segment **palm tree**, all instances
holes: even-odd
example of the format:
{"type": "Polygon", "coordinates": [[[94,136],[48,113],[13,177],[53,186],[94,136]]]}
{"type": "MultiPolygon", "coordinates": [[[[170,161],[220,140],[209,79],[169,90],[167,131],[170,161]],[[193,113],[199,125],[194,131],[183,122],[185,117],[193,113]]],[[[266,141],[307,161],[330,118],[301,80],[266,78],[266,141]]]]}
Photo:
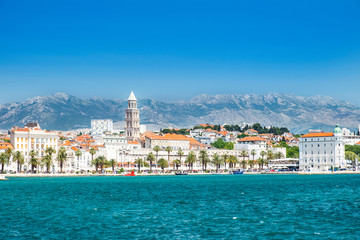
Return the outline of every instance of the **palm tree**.
{"type": "Polygon", "coordinates": [[[264,160],[264,158],[266,154],[266,152],[265,151],[261,151],[260,154],[260,155],[264,160]]]}
{"type": "Polygon", "coordinates": [[[29,162],[31,165],[32,172],[34,172],[34,168],[37,167],[38,163],[39,163],[37,158],[34,158],[37,156],[37,152],[33,150],[31,150],[29,154],[30,156],[30,160],[29,162]]]}
{"type": "Polygon", "coordinates": [[[100,165],[100,163],[99,158],[96,158],[92,160],[91,163],[92,166],[95,166],[95,171],[97,172],[100,165]]]}
{"type": "Polygon", "coordinates": [[[8,154],[5,152],[4,152],[0,154],[0,162],[2,166],[1,169],[1,173],[5,172],[4,171],[4,166],[9,164],[9,160],[10,162],[8,154]]]}
{"type": "Polygon", "coordinates": [[[269,161],[275,158],[274,154],[270,149],[267,153],[267,157],[265,163],[268,168],[269,161]]]}
{"type": "Polygon", "coordinates": [[[52,154],[56,153],[56,150],[54,148],[50,147],[49,147],[47,148],[46,148],[45,152],[48,156],[49,154],[51,158],[52,156],[52,154]]]}
{"type": "Polygon", "coordinates": [[[17,172],[21,172],[21,168],[23,167],[21,167],[24,163],[24,157],[20,151],[16,151],[13,155],[13,161],[17,163],[17,172]]]}
{"type": "Polygon", "coordinates": [[[46,172],[50,173],[49,172],[50,168],[52,164],[52,159],[51,155],[47,154],[46,156],[45,154],[45,158],[44,156],[42,160],[43,165],[47,166],[46,167],[46,172]]]}
{"type": "Polygon", "coordinates": [[[247,164],[247,161],[246,160],[242,160],[241,163],[242,168],[245,169],[247,164]]]}
{"type": "Polygon", "coordinates": [[[114,169],[117,164],[118,163],[114,160],[116,159],[112,159],[108,161],[108,165],[112,168],[112,172],[114,173],[114,169]]]}
{"type": "Polygon", "coordinates": [[[232,155],[229,157],[229,161],[231,164],[231,168],[236,168],[236,164],[238,163],[238,160],[236,156],[232,155]]]}
{"type": "Polygon", "coordinates": [[[177,152],[178,157],[179,155],[180,166],[180,168],[182,164],[181,159],[181,158],[184,154],[184,153],[180,148],[177,152]]]}
{"type": "Polygon", "coordinates": [[[193,165],[196,161],[197,159],[195,153],[192,151],[190,151],[185,161],[185,163],[187,163],[189,167],[189,171],[192,170],[193,170],[193,165]]]}
{"type": "Polygon", "coordinates": [[[276,159],[280,159],[284,157],[284,154],[280,152],[276,152],[278,153],[275,153],[275,157],[276,159]]]}
{"type": "Polygon", "coordinates": [[[91,161],[93,162],[94,158],[93,160],[93,156],[96,154],[96,150],[93,148],[91,148],[89,152],[90,153],[92,157],[91,161]]]}
{"type": "Polygon", "coordinates": [[[155,146],[153,149],[154,152],[155,150],[156,154],[156,165],[157,167],[158,157],[158,152],[160,151],[160,147],[159,146],[155,146]]]}
{"type": "MultiPolygon", "coordinates": [[[[168,164],[170,161],[170,153],[172,152],[172,148],[168,146],[167,148],[166,146],[166,150],[168,153],[168,164]]],[[[175,165],[173,167],[175,170],[175,165]]]]}
{"type": "Polygon", "coordinates": [[[78,149],[75,153],[76,156],[78,161],[78,164],[77,163],[78,168],[80,168],[80,164],[79,163],[80,162],[79,159],[81,155],[82,157],[82,152],[79,150],[78,149]]]}
{"type": "Polygon", "coordinates": [[[106,162],[106,158],[103,156],[99,156],[98,158],[97,156],[99,166],[101,170],[101,174],[102,173],[106,162]]]}
{"type": "Polygon", "coordinates": [[[152,166],[153,162],[155,159],[155,157],[153,153],[151,151],[147,156],[147,161],[149,161],[150,165],[150,172],[152,172],[152,166]]]}
{"type": "Polygon", "coordinates": [[[251,155],[253,156],[253,160],[255,160],[254,157],[255,159],[256,151],[254,150],[255,149],[251,150],[251,155]]]}
{"type": "Polygon", "coordinates": [[[242,150],[240,154],[241,158],[242,156],[244,161],[247,156],[248,158],[248,152],[246,150],[242,150]]]}
{"type": "Polygon", "coordinates": [[[249,160],[248,163],[250,167],[250,169],[252,169],[254,165],[255,161],[254,163],[254,160],[249,160]]]}
{"type": "Polygon", "coordinates": [[[59,150],[57,158],[58,163],[59,161],[60,169],[60,173],[62,173],[63,166],[67,159],[67,155],[66,150],[64,147],[61,147],[59,150]]]}
{"type": "Polygon", "coordinates": [[[224,168],[226,171],[226,165],[228,161],[228,155],[227,154],[223,154],[222,156],[222,160],[224,164],[224,168]]]}
{"type": "Polygon", "coordinates": [[[181,161],[178,159],[177,159],[173,160],[174,167],[175,166],[176,166],[176,170],[177,172],[180,165],[181,165],[181,161]]]}
{"type": "Polygon", "coordinates": [[[138,172],[140,172],[141,168],[141,166],[142,166],[144,162],[141,158],[137,158],[136,160],[135,158],[135,164],[136,164],[138,168],[138,172]]]}
{"type": "Polygon", "coordinates": [[[164,169],[168,167],[168,163],[164,158],[160,158],[158,162],[158,164],[162,170],[163,172],[164,170],[164,169]]]}
{"type": "Polygon", "coordinates": [[[216,167],[216,171],[217,173],[220,167],[222,163],[223,165],[223,160],[216,152],[212,157],[212,165],[213,163],[216,167]]]}
{"type": "Polygon", "coordinates": [[[210,160],[208,155],[206,151],[207,150],[201,150],[199,155],[199,159],[202,165],[202,170],[205,171],[206,171],[207,164],[210,160]]]}

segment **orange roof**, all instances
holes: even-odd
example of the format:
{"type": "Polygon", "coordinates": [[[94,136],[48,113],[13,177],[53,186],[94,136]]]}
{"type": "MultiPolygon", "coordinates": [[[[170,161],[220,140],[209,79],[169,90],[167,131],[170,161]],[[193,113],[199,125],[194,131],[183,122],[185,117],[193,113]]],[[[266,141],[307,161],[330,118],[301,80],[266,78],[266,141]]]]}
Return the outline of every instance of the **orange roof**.
{"type": "Polygon", "coordinates": [[[204,124],[199,124],[199,126],[206,127],[214,127],[214,125],[204,124]]]}
{"type": "Polygon", "coordinates": [[[7,142],[3,143],[0,143],[0,149],[14,149],[12,145],[9,143],[5,143],[7,142]]]}
{"type": "Polygon", "coordinates": [[[360,142],[356,142],[358,143],[355,143],[355,145],[360,145],[360,142]]]}
{"type": "Polygon", "coordinates": [[[261,141],[265,141],[267,140],[261,137],[246,137],[244,138],[243,138],[237,141],[240,142],[250,142],[261,141]]]}
{"type": "Polygon", "coordinates": [[[335,135],[331,132],[326,132],[324,133],[309,133],[302,136],[302,138],[318,137],[331,137],[335,135]]]}
{"type": "Polygon", "coordinates": [[[72,150],[76,151],[80,150],[79,149],[75,147],[71,147],[72,150]]]}
{"type": "Polygon", "coordinates": [[[139,142],[137,141],[128,141],[128,144],[139,144],[139,142]]]}
{"type": "Polygon", "coordinates": [[[228,132],[226,131],[220,131],[222,132],[218,132],[218,133],[223,135],[224,136],[228,134],[228,132]]]}
{"type": "Polygon", "coordinates": [[[254,132],[258,133],[259,132],[253,129],[248,129],[248,131],[254,132]]]}

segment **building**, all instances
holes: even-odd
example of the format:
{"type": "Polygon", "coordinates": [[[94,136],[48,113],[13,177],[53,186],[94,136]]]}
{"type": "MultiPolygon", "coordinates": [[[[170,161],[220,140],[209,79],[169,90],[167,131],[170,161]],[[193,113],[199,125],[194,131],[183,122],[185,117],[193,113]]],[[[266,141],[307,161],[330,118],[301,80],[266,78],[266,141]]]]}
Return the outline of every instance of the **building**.
{"type": "Polygon", "coordinates": [[[259,133],[257,133],[259,132],[253,129],[249,129],[245,131],[244,134],[251,136],[258,136],[259,133]]]}
{"type": "Polygon", "coordinates": [[[95,119],[91,120],[91,131],[92,135],[101,135],[105,132],[112,132],[113,130],[113,120],[109,119],[95,119]]]}
{"type": "Polygon", "coordinates": [[[139,110],[137,107],[137,100],[133,92],[134,91],[132,91],[128,99],[128,107],[125,111],[125,131],[126,137],[128,141],[135,141],[139,139],[140,137],[140,123],[139,110]]]}
{"type": "Polygon", "coordinates": [[[300,138],[299,145],[299,151],[300,156],[299,165],[300,171],[330,171],[333,169],[342,168],[347,166],[345,159],[345,146],[341,130],[337,124],[333,132],[321,132],[309,133],[304,135],[300,138]]]}
{"type": "MultiPolygon", "coordinates": [[[[23,128],[13,127],[10,132],[10,142],[14,148],[14,151],[19,151],[23,154],[25,162],[24,166],[24,170],[31,169],[28,162],[30,158],[29,152],[33,149],[37,154],[37,158],[41,158],[46,155],[45,151],[48,147],[52,147],[57,153],[58,149],[58,138],[59,140],[58,133],[44,130],[43,131],[37,123],[31,123],[33,124],[28,124],[23,128]]],[[[55,160],[55,153],[53,157],[55,160]]]]}

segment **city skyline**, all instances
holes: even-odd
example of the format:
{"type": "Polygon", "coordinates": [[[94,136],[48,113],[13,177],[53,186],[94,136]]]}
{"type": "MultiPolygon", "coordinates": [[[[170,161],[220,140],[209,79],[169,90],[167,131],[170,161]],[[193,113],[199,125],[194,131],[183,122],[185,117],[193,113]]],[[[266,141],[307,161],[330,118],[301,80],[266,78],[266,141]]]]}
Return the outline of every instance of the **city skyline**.
{"type": "Polygon", "coordinates": [[[357,1],[338,2],[334,1],[307,1],[297,4],[280,1],[270,3],[265,1],[247,2],[230,1],[220,5],[215,2],[204,1],[173,3],[159,1],[150,3],[143,1],[130,2],[106,1],[101,4],[94,2],[80,3],[39,1],[34,3],[24,1],[20,3],[0,2],[0,78],[2,93],[0,97],[0,104],[23,100],[36,96],[50,95],[56,92],[62,92],[83,98],[95,97],[114,98],[126,98],[129,91],[133,90],[142,98],[152,98],[169,101],[187,99],[200,94],[244,94],[251,93],[262,94],[270,92],[289,93],[302,96],[325,95],[360,104],[360,98],[357,92],[359,85],[360,33],[357,29],[360,19],[357,13],[360,5],[357,1]],[[16,85],[16,95],[12,92],[16,85]]]}

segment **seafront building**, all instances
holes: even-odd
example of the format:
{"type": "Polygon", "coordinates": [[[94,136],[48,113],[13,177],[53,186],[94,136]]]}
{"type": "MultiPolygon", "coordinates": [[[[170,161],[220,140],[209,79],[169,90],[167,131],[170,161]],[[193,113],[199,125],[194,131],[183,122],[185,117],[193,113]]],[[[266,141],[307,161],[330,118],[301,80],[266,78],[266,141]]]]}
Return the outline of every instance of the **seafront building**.
{"type": "Polygon", "coordinates": [[[140,136],[140,121],[139,110],[137,107],[137,100],[133,92],[134,91],[132,91],[128,99],[128,106],[126,110],[125,111],[125,131],[126,137],[128,141],[134,141],[139,140],[140,136]]]}
{"type": "Polygon", "coordinates": [[[334,169],[344,168],[347,167],[347,163],[345,160],[345,146],[344,139],[341,130],[337,124],[333,132],[317,132],[309,133],[304,135],[300,138],[299,151],[300,158],[299,161],[299,167],[301,171],[331,171],[334,169]]]}
{"type": "Polygon", "coordinates": [[[53,148],[56,152],[58,149],[58,143],[59,137],[58,133],[41,129],[38,123],[27,123],[24,128],[14,127],[10,130],[10,142],[14,149],[14,151],[20,151],[24,157],[25,161],[24,170],[31,169],[28,163],[30,158],[30,151],[33,150],[36,152],[38,158],[42,158],[45,154],[45,150],[49,147],[53,148]]]}
{"type": "Polygon", "coordinates": [[[91,121],[91,134],[94,135],[101,135],[105,133],[103,132],[112,132],[113,130],[113,120],[111,119],[94,119],[92,120],[91,121]]]}

